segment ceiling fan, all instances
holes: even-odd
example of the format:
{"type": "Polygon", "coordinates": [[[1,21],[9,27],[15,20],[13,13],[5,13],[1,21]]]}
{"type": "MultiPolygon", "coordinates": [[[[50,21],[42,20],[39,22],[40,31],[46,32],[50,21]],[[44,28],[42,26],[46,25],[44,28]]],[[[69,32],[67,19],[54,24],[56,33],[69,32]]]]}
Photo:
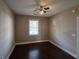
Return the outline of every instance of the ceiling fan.
{"type": "Polygon", "coordinates": [[[49,6],[48,2],[45,2],[49,0],[42,0],[38,1],[38,0],[35,2],[38,4],[36,4],[38,8],[37,8],[34,10],[34,14],[37,10],[39,13],[40,15],[41,13],[41,15],[46,13],[50,10],[50,6],[49,6]]]}
{"type": "Polygon", "coordinates": [[[48,7],[40,6],[40,7],[39,11],[40,9],[40,14],[46,13],[50,8],[48,7]]]}

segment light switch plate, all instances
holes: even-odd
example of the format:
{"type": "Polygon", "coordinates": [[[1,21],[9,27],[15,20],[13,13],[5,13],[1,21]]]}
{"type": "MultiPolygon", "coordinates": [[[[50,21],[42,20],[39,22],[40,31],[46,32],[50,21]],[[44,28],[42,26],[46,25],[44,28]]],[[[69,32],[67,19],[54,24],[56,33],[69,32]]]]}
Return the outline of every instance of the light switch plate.
{"type": "Polygon", "coordinates": [[[73,37],[75,37],[75,34],[72,34],[73,37]]]}

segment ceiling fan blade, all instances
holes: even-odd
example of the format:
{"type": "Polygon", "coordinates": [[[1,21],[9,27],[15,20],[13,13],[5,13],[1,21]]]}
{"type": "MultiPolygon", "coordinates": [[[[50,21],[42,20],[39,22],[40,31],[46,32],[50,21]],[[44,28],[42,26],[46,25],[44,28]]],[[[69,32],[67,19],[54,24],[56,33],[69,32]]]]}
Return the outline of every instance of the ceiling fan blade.
{"type": "Polygon", "coordinates": [[[43,8],[46,10],[47,10],[51,9],[48,7],[43,8]]]}

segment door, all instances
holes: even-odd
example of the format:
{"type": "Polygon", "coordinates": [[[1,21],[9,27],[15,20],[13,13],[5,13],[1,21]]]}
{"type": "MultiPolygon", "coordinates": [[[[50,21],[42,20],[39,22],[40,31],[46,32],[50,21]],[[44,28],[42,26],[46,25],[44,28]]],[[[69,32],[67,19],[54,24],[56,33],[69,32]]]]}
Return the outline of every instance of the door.
{"type": "Polygon", "coordinates": [[[77,55],[78,59],[79,59],[79,14],[78,12],[77,19],[77,55]]]}

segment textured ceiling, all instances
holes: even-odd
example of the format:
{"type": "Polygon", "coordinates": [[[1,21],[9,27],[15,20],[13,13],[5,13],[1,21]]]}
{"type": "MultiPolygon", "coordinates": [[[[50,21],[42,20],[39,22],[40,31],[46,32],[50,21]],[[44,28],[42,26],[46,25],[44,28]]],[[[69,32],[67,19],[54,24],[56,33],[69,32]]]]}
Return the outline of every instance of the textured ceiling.
{"type": "Polygon", "coordinates": [[[30,15],[43,16],[47,16],[45,17],[51,16],[55,14],[65,10],[74,6],[79,5],[79,0],[5,0],[8,5],[16,14],[25,15],[30,15]],[[46,5],[50,7],[50,9],[46,14],[40,15],[37,11],[33,11],[37,9],[38,9],[39,5],[46,5]]]}

